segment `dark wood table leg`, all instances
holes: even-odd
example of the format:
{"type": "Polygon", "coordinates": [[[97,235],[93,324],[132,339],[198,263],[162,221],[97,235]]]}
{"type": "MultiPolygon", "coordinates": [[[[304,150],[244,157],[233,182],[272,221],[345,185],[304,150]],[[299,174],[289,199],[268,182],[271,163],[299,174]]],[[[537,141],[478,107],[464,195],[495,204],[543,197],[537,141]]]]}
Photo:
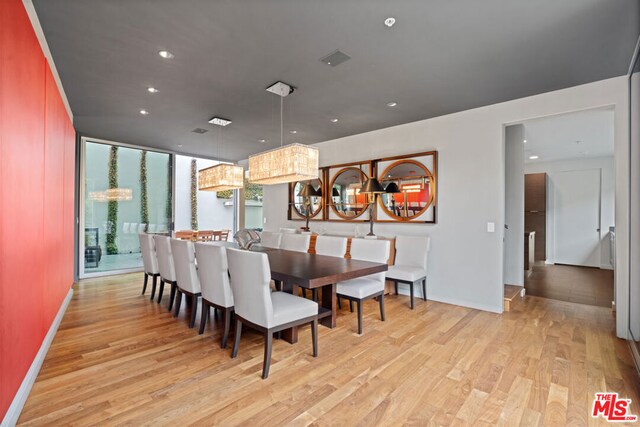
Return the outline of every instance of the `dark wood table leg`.
{"type": "MultiPolygon", "coordinates": [[[[282,339],[292,344],[297,343],[298,341],[298,327],[294,325],[294,327],[287,329],[281,331],[281,335],[282,339]]],[[[293,295],[298,296],[298,285],[294,284],[290,284],[293,295]]]]}
{"type": "Polygon", "coordinates": [[[323,286],[321,294],[321,301],[320,305],[324,308],[331,310],[331,315],[320,319],[320,323],[324,326],[331,328],[334,328],[336,325],[336,286],[337,285],[333,284],[323,286]]]}

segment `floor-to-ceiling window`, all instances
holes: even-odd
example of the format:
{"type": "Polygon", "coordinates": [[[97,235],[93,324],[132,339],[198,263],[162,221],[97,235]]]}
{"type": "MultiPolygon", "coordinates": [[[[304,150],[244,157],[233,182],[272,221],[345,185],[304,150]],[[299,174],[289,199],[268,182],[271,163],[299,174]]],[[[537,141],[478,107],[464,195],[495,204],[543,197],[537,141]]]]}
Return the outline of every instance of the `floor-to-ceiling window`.
{"type": "Polygon", "coordinates": [[[231,235],[234,231],[234,217],[235,213],[234,204],[234,199],[237,192],[232,190],[220,192],[198,191],[198,171],[219,164],[219,162],[213,160],[176,155],[175,160],[175,230],[229,230],[231,235]]]}
{"type": "Polygon", "coordinates": [[[263,186],[256,184],[252,184],[245,180],[244,194],[245,210],[244,216],[245,220],[244,228],[251,229],[262,231],[264,222],[263,217],[263,186]]]}
{"type": "Polygon", "coordinates": [[[91,141],[83,139],[83,157],[82,186],[80,262],[82,276],[89,276],[95,273],[100,273],[136,269],[142,267],[138,234],[144,231],[154,233],[169,233],[172,215],[171,178],[171,165],[172,159],[170,154],[91,141]]]}

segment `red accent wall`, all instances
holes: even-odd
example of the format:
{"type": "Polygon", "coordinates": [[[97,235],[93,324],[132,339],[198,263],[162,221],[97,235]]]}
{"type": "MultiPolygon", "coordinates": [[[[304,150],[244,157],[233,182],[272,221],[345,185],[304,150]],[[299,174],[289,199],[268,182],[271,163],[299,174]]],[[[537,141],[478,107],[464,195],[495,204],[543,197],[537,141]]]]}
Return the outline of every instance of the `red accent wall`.
{"type": "Polygon", "coordinates": [[[75,132],[25,9],[20,0],[0,0],[0,118],[0,421],[5,414],[35,357],[73,281],[73,253],[75,132]]]}

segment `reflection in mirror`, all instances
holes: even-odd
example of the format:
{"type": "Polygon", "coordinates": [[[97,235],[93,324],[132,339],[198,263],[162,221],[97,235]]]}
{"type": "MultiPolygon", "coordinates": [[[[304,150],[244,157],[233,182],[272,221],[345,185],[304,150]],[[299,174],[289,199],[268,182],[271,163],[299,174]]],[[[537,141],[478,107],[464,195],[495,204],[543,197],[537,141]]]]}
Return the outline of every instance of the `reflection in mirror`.
{"type": "Polygon", "coordinates": [[[307,216],[307,209],[309,212],[309,217],[312,218],[318,214],[322,208],[321,197],[322,196],[321,191],[322,187],[320,179],[315,179],[308,181],[300,181],[296,182],[293,192],[294,207],[296,211],[300,216],[305,217],[307,216]],[[309,204],[306,203],[306,197],[303,192],[303,190],[309,183],[315,192],[309,196],[309,204]]]}
{"type": "Polygon", "coordinates": [[[366,178],[365,174],[359,169],[355,167],[348,167],[337,173],[332,182],[331,187],[331,204],[332,208],[337,215],[346,219],[352,219],[361,215],[368,207],[366,194],[359,192],[366,178]]]}
{"type": "Polygon", "coordinates": [[[433,180],[432,175],[426,167],[417,161],[411,160],[401,160],[390,165],[380,176],[380,182],[387,192],[381,195],[380,202],[387,214],[395,218],[402,219],[408,219],[417,217],[423,213],[429,207],[432,202],[433,194],[432,190],[433,180]]]}

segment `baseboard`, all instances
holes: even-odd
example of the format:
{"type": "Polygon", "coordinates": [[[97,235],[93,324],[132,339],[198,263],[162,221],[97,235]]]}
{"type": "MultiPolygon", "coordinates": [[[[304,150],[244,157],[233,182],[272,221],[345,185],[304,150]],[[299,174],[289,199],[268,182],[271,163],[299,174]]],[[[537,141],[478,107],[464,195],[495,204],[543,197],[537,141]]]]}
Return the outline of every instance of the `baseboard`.
{"type": "Polygon", "coordinates": [[[30,367],[23,381],[5,415],[0,426],[4,427],[15,426],[18,420],[24,405],[28,397],[32,387],[35,381],[60,324],[66,310],[73,295],[73,289],[71,288],[64,300],[56,316],[53,321],[49,330],[43,341],[41,346],[30,367]]]}
{"type": "Polygon", "coordinates": [[[600,267],[600,269],[612,270],[614,269],[612,265],[610,264],[601,264],[600,267]]]}
{"type": "MultiPolygon", "coordinates": [[[[430,294],[427,295],[428,300],[475,309],[485,311],[496,313],[503,313],[503,308],[502,303],[499,307],[475,303],[454,298],[444,297],[436,295],[430,294]]],[[[405,296],[410,296],[409,285],[400,283],[398,285],[398,294],[405,296]]],[[[414,298],[417,300],[422,300],[422,291],[421,286],[414,286],[414,298]]],[[[427,290],[429,285],[427,281],[427,290]]]]}
{"type": "Polygon", "coordinates": [[[548,265],[553,265],[554,263],[554,261],[550,259],[546,259],[544,263],[548,265]]]}

